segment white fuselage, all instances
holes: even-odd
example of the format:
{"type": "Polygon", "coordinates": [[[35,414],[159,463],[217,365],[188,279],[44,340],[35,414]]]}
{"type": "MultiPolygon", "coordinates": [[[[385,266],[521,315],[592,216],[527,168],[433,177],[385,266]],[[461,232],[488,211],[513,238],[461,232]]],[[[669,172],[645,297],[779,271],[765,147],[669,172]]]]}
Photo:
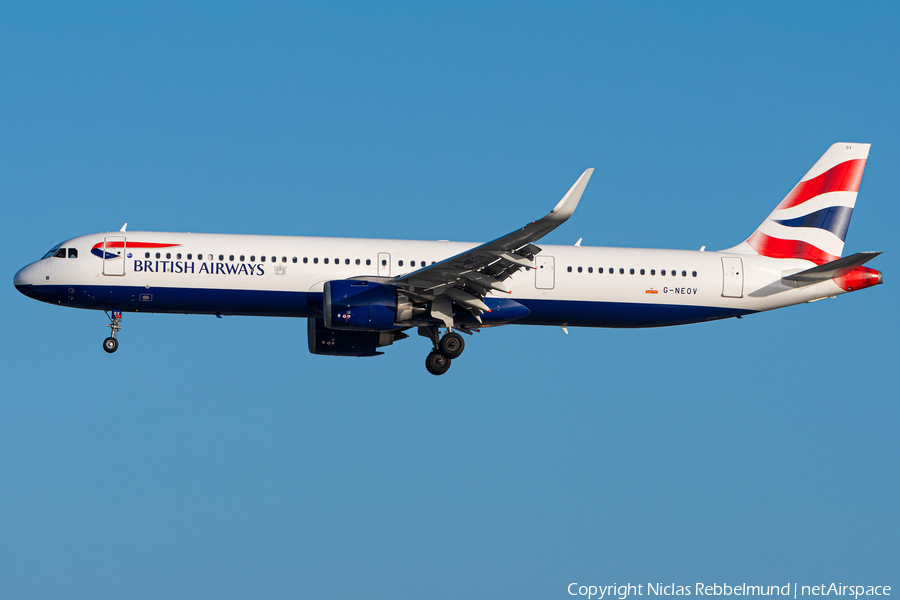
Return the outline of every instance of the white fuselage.
{"type": "MultiPolygon", "coordinates": [[[[86,235],[63,242],[58,248],[75,250],[77,258],[48,257],[27,266],[16,275],[15,284],[25,294],[45,302],[82,308],[134,312],[162,312],[309,317],[321,316],[321,299],[324,283],[331,280],[394,278],[473,248],[477,244],[457,242],[181,233],[136,231],[86,235]],[[114,240],[122,240],[113,251],[114,240]]],[[[530,314],[517,322],[528,324],[615,327],[661,326],[703,321],[768,310],[844,293],[832,280],[799,287],[781,277],[815,266],[809,260],[775,259],[750,254],[673,250],[543,245],[533,269],[521,270],[505,282],[512,294],[493,293],[488,297],[511,298],[529,308],[530,314]]]]}

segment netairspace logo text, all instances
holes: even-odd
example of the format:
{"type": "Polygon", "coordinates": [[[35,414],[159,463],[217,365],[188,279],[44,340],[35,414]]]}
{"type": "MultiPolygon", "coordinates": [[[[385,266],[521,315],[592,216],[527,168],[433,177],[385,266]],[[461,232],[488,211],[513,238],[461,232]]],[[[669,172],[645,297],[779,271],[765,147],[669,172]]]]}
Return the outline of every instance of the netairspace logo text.
{"type": "Polygon", "coordinates": [[[856,600],[861,596],[891,596],[891,587],[882,585],[846,585],[839,583],[812,585],[799,585],[795,583],[780,586],[776,585],[718,584],[697,583],[690,585],[665,584],[661,583],[633,584],[590,585],[573,582],[567,586],[568,595],[600,600],[611,599],[625,600],[632,596],[784,596],[795,599],[799,596],[851,596],[856,600]]]}

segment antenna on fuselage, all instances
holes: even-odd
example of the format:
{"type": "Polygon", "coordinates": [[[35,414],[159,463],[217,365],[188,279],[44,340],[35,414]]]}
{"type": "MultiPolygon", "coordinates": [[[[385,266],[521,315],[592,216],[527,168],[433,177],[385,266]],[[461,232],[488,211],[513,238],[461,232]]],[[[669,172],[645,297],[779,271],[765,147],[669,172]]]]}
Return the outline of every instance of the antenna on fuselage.
{"type": "Polygon", "coordinates": [[[119,231],[122,232],[126,232],[126,230],[128,223],[124,223],[122,227],[119,231]]]}

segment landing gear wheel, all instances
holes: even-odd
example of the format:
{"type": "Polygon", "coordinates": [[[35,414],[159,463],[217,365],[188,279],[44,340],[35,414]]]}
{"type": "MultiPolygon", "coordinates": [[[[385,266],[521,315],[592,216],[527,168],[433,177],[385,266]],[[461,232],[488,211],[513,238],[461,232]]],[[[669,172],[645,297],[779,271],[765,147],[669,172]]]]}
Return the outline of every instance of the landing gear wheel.
{"type": "Polygon", "coordinates": [[[442,375],[451,367],[451,360],[439,352],[437,351],[433,351],[426,357],[426,368],[428,372],[434,375],[442,375]]]}
{"type": "Polygon", "coordinates": [[[459,333],[451,332],[443,336],[438,345],[438,351],[449,359],[454,359],[459,357],[462,353],[465,347],[465,343],[463,338],[459,333]]]}
{"type": "Polygon", "coordinates": [[[122,311],[119,309],[114,309],[110,312],[105,311],[110,322],[107,326],[111,328],[111,336],[105,339],[103,343],[103,349],[108,353],[114,353],[118,347],[118,342],[116,338],[117,334],[122,328],[121,324],[122,316],[122,311]]]}

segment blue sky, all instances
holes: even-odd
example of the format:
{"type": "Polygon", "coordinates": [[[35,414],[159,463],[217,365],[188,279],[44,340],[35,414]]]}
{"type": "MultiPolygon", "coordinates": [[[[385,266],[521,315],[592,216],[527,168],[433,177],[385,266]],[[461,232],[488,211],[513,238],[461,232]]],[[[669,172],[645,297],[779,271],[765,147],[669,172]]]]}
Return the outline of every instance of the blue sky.
{"type": "Polygon", "coordinates": [[[900,46],[895,3],[663,3],[330,4],[6,3],[0,10],[0,188],[6,285],[0,292],[4,338],[0,414],[0,596],[20,598],[298,597],[441,598],[565,598],[568,583],[853,583],[898,585],[898,316],[890,291],[900,270],[894,177],[900,158],[900,46]],[[726,249],[748,236],[830,144],[840,141],[873,143],[845,251],[884,250],[871,265],[885,272],[885,285],[820,303],[713,324],[630,331],[506,327],[477,334],[448,375],[435,379],[423,369],[429,342],[414,336],[373,360],[310,356],[302,320],[126,314],[119,353],[104,354],[105,316],[31,302],[10,285],[14,272],[63,239],[97,231],[129,229],[466,240],[490,240],[546,213],[587,166],[597,170],[574,217],[545,240],[553,244],[726,249]]]}

